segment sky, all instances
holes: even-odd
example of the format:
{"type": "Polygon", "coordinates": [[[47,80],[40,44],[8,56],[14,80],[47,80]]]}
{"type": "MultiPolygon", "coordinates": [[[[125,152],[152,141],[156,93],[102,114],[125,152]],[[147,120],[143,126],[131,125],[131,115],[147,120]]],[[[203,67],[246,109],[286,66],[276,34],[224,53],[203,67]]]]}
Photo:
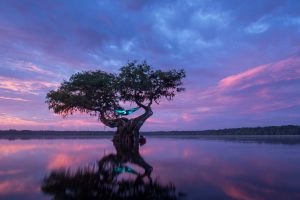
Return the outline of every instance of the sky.
{"type": "MultiPolygon", "coordinates": [[[[131,60],[146,61],[156,69],[168,70],[173,69],[185,69],[187,77],[183,80],[186,91],[179,94],[170,102],[164,100],[158,105],[153,106],[154,115],[143,126],[142,131],[198,130],[300,124],[300,0],[220,0],[216,1],[204,0],[121,0],[61,1],[57,0],[31,1],[0,0],[0,129],[37,130],[110,130],[98,121],[96,117],[78,113],[65,119],[49,110],[44,98],[50,90],[56,89],[63,80],[68,80],[72,74],[86,70],[100,70],[117,73],[119,68],[131,60]]],[[[143,113],[139,111],[136,115],[143,113]]]]}

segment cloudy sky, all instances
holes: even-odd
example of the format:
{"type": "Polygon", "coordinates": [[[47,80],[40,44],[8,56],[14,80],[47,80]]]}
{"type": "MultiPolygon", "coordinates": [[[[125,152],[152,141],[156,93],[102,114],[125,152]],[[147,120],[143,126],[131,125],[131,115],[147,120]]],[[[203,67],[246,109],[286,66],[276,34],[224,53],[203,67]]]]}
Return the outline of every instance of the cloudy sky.
{"type": "Polygon", "coordinates": [[[48,91],[55,88],[64,80],[77,71],[98,69],[115,72],[130,60],[145,60],[156,69],[186,69],[187,76],[184,82],[186,91],[170,102],[165,101],[153,107],[154,115],[146,123],[143,130],[195,130],[294,124],[300,124],[300,0],[225,0],[221,1],[197,0],[136,0],[60,1],[56,0],[30,1],[0,0],[0,129],[67,130],[108,130],[94,117],[79,114],[63,119],[49,111],[45,102],[45,96],[48,91]]]}

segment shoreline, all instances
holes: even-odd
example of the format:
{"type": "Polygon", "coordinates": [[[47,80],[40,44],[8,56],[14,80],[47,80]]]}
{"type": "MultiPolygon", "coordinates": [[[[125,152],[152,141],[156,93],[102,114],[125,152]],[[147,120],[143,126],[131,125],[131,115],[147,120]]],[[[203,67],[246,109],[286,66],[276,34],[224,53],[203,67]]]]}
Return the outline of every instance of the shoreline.
{"type": "MultiPolygon", "coordinates": [[[[226,129],[214,130],[192,131],[166,131],[144,132],[139,133],[146,137],[174,138],[222,138],[229,139],[227,138],[236,139],[234,138],[242,139],[261,138],[267,139],[271,137],[274,138],[295,138],[300,137],[300,126],[290,125],[285,126],[272,126],[266,127],[244,128],[238,128],[226,129]]],[[[87,139],[108,138],[112,138],[116,131],[48,131],[40,130],[42,131],[22,130],[0,130],[0,139],[6,139],[10,140],[21,139],[87,139]]]]}

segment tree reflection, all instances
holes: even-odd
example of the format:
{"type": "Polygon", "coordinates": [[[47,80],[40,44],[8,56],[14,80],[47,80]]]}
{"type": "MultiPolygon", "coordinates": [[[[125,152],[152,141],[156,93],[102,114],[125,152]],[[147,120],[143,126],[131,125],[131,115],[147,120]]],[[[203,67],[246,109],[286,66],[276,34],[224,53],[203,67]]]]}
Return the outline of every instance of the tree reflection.
{"type": "Polygon", "coordinates": [[[163,199],[172,200],[179,199],[184,196],[176,192],[176,187],[172,184],[163,185],[156,180],[152,180],[151,175],[153,167],[147,163],[139,153],[139,143],[138,138],[132,138],[132,137],[116,135],[113,140],[114,145],[117,153],[106,155],[95,164],[84,168],[80,168],[73,172],[69,169],[53,170],[50,175],[44,178],[41,188],[44,193],[52,196],[56,200],[62,200],[89,199],[93,200],[100,199],[110,200],[117,199],[152,199],[163,199]],[[126,163],[134,164],[142,168],[144,172],[140,173],[134,169],[126,165],[126,163]],[[133,178],[119,177],[124,172],[132,174],[133,178]]]}

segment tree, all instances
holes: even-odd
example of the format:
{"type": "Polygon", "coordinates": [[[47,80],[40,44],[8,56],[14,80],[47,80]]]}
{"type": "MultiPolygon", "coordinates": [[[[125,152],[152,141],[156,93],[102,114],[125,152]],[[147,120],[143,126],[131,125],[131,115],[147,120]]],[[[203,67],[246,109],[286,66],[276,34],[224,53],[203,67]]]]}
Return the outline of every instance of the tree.
{"type": "Polygon", "coordinates": [[[185,70],[168,70],[170,71],[155,70],[146,62],[138,63],[135,60],[120,68],[120,73],[116,74],[108,73],[100,70],[92,71],[85,71],[77,73],[71,76],[69,81],[63,81],[58,89],[50,91],[45,98],[50,110],[52,110],[56,113],[64,116],[71,115],[76,111],[97,115],[99,119],[103,124],[112,128],[116,127],[119,134],[128,134],[138,136],[140,128],[147,119],[153,114],[151,107],[153,103],[159,104],[163,97],[170,101],[175,97],[176,93],[184,91],[182,80],[185,76],[185,70]],[[145,110],[144,113],[137,117],[131,119],[118,115],[115,110],[124,108],[119,104],[122,102],[128,102],[133,103],[145,110]]]}

